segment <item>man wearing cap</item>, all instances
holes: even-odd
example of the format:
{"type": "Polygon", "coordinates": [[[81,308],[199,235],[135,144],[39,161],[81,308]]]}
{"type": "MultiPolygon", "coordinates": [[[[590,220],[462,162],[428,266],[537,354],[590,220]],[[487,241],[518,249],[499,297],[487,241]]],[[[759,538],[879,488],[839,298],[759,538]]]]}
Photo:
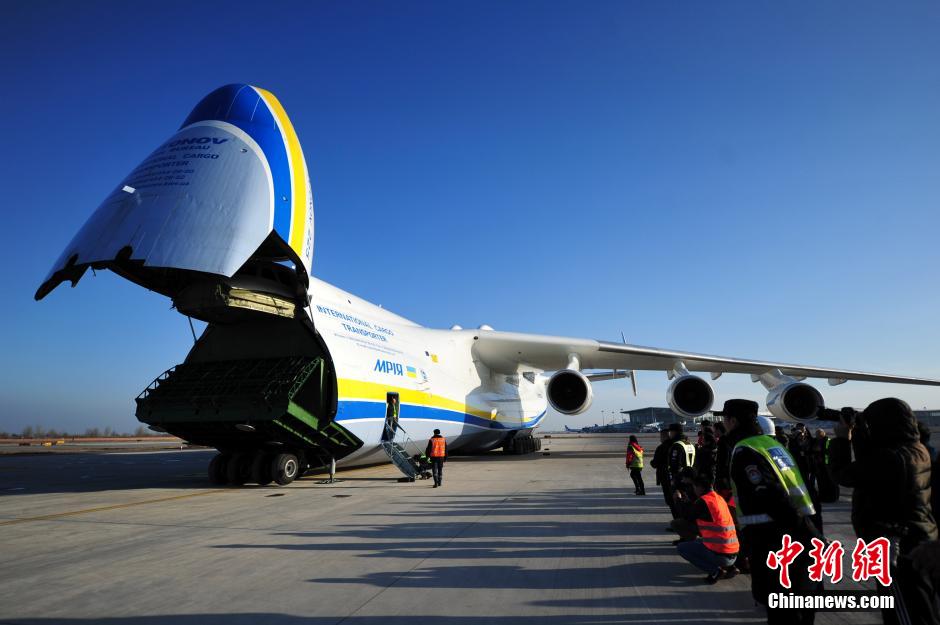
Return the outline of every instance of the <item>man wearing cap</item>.
{"type": "MultiPolygon", "coordinates": [[[[730,471],[742,546],[750,552],[752,595],[758,603],[767,606],[769,593],[807,592],[813,594],[821,590],[818,583],[809,580],[808,568],[811,563],[809,552],[812,538],[824,539],[810,519],[815,510],[807,488],[792,456],[776,439],[763,433],[758,418],[758,403],[736,398],[725,402],[723,410],[714,414],[723,417],[729,441],[732,445],[730,471]],[[781,585],[778,571],[767,566],[767,554],[781,550],[784,534],[807,547],[788,567],[792,587],[788,589],[781,585]]],[[[772,625],[779,623],[798,624],[813,623],[815,615],[812,609],[773,609],[767,608],[767,622],[772,625]]]]}
{"type": "MultiPolygon", "coordinates": [[[[696,448],[689,442],[688,438],[683,432],[682,426],[678,423],[669,424],[670,443],[667,463],[668,481],[670,485],[670,489],[674,494],[679,491],[682,486],[680,482],[680,473],[684,467],[694,467],[696,448]]],[[[676,506],[671,506],[673,518],[678,518],[676,506]]]]}
{"type": "Polygon", "coordinates": [[[811,486],[813,482],[811,459],[811,440],[809,432],[804,423],[795,423],[787,448],[797,465],[808,486],[811,486]]]}
{"type": "Polygon", "coordinates": [[[436,488],[442,486],[442,477],[443,465],[446,459],[446,439],[442,437],[439,429],[435,429],[432,436],[429,440],[426,448],[425,455],[429,457],[432,465],[432,475],[434,483],[433,487],[436,488]]]}

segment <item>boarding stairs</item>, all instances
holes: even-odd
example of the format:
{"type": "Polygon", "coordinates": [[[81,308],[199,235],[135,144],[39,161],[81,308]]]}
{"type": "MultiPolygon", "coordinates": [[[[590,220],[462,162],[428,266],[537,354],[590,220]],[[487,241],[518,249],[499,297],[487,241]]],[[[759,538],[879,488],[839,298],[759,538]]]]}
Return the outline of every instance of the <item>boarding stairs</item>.
{"type": "Polygon", "coordinates": [[[386,424],[382,444],[382,448],[391,461],[405,477],[405,481],[413,481],[417,478],[424,478],[423,471],[420,465],[406,450],[410,447],[417,450],[416,454],[420,456],[422,452],[416,443],[410,438],[405,430],[399,425],[392,427],[386,424]]]}

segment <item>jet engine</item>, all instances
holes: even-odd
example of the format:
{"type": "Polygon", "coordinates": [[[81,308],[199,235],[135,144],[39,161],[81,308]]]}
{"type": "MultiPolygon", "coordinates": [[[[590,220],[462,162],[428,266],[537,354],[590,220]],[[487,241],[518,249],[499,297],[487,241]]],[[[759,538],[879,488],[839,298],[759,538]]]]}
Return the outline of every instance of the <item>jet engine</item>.
{"type": "Polygon", "coordinates": [[[710,410],[714,401],[714,394],[710,384],[701,378],[689,374],[677,376],[667,389],[667,402],[669,406],[675,413],[692,418],[703,415],[710,410]]]}
{"type": "Polygon", "coordinates": [[[558,371],[549,378],[547,385],[547,395],[549,403],[554,410],[566,415],[574,415],[582,413],[591,406],[593,399],[592,385],[586,376],[574,369],[563,369],[558,371]]]}
{"type": "Polygon", "coordinates": [[[805,422],[818,418],[824,406],[823,397],[817,389],[803,382],[793,380],[783,382],[769,389],[766,401],[767,408],[774,417],[793,422],[805,422]]]}

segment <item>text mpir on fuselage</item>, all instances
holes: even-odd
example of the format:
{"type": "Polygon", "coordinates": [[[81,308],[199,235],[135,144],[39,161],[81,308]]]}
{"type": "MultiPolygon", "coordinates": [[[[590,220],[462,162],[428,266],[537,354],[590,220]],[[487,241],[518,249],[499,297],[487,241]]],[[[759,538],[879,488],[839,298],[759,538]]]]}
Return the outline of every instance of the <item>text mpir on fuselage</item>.
{"type": "Polygon", "coordinates": [[[67,246],[36,293],[40,300],[66,279],[75,285],[88,269],[109,269],[133,282],[169,297],[178,311],[209,324],[182,363],[157,377],[137,398],[137,418],[154,428],[221,451],[210,465],[210,477],[217,482],[288,483],[309,468],[332,463],[363,464],[417,453],[435,428],[443,431],[451,453],[472,453],[500,447],[519,454],[538,449],[532,434],[549,406],[566,415],[580,414],[591,406],[594,382],[635,377],[635,370],[662,370],[668,375],[667,402],[676,413],[692,417],[707,413],[715,397],[710,383],[692,372],[748,374],[767,389],[767,408],[778,418],[800,421],[816,418],[824,398],[804,377],[824,378],[834,385],[853,380],[939,385],[935,380],[740,359],[584,339],[500,332],[487,328],[438,330],[425,328],[310,276],[314,236],[313,201],[305,158],[293,126],[280,102],[265,89],[239,84],[219,88],[198,103],[177,131],[116,186],[67,246]]]}

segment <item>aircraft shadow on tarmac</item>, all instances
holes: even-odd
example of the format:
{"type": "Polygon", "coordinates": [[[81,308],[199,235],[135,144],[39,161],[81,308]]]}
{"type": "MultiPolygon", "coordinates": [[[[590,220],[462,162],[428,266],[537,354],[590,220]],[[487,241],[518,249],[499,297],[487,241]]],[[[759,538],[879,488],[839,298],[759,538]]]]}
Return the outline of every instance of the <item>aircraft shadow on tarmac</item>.
{"type": "MultiPolygon", "coordinates": [[[[460,496],[458,501],[448,501],[447,506],[435,507],[433,517],[464,516],[485,513],[497,507],[501,514],[511,514],[521,516],[550,514],[554,515],[617,514],[627,514],[624,507],[628,502],[630,519],[634,522],[641,515],[661,515],[665,505],[661,496],[654,492],[645,497],[625,496],[622,491],[612,491],[609,496],[599,497],[585,497],[583,491],[577,491],[570,496],[558,497],[541,494],[524,495],[495,500],[491,497],[486,497],[476,500],[460,496]]],[[[426,512],[411,510],[407,511],[377,514],[362,514],[358,516],[397,517],[427,517],[426,512]]]]}
{"type": "Polygon", "coordinates": [[[202,489],[219,488],[208,481],[206,467],[215,452],[211,451],[171,452],[121,454],[81,453],[59,453],[0,456],[0,495],[67,493],[85,493],[115,490],[127,490],[161,488],[202,489]]]}
{"type": "MultiPolygon", "coordinates": [[[[0,495],[74,493],[161,488],[200,489],[219,488],[208,481],[207,466],[216,450],[180,452],[86,453],[13,454],[0,456],[0,495]]],[[[539,454],[517,455],[505,455],[498,451],[474,456],[454,457],[449,463],[498,462],[515,462],[539,459],[539,454]]],[[[360,482],[369,481],[391,483],[401,476],[392,472],[388,476],[358,477],[341,470],[337,476],[339,481],[360,482]]],[[[325,475],[313,474],[299,480],[293,488],[313,487],[325,475]]],[[[581,454],[566,452],[569,456],[582,458],[616,456],[620,454],[581,454]]],[[[250,484],[241,488],[262,488],[250,484]]]]}
{"type": "MultiPolygon", "coordinates": [[[[480,564],[453,566],[436,566],[370,573],[359,577],[341,578],[321,577],[307,580],[319,584],[365,584],[382,587],[493,589],[565,589],[618,588],[631,579],[634,586],[647,587],[645,599],[648,603],[665,590],[701,584],[700,577],[691,567],[676,577],[675,548],[669,543],[674,536],[663,532],[663,505],[660,499],[657,514],[635,514],[633,506],[652,507],[644,498],[630,499],[631,508],[619,489],[596,489],[587,491],[565,490],[524,497],[525,507],[507,505],[506,497],[480,497],[436,499],[422,521],[409,514],[407,522],[383,515],[377,524],[347,525],[335,532],[280,532],[270,534],[276,539],[281,537],[301,540],[251,544],[218,544],[214,548],[323,552],[357,552],[359,557],[476,561],[480,564]],[[596,514],[621,516],[610,521],[557,519],[558,510],[570,510],[596,519],[596,514]],[[500,514],[517,516],[520,512],[557,517],[545,520],[499,521],[500,514]],[[521,563],[543,560],[551,563],[551,568],[542,569],[521,563]],[[587,558],[609,559],[594,568],[583,564],[587,558]],[[446,520],[448,513],[468,517],[466,521],[446,520]],[[630,558],[631,563],[610,565],[610,559],[630,558]],[[572,568],[566,568],[559,560],[570,560],[572,568]],[[610,536],[623,536],[623,540],[609,540],[610,536]],[[512,560],[511,564],[485,563],[512,560]]],[[[662,601],[676,601],[668,590],[662,601]]]]}
{"type": "MultiPolygon", "coordinates": [[[[664,532],[665,505],[653,491],[645,498],[626,495],[621,488],[587,488],[499,496],[442,494],[424,498],[427,512],[377,516],[375,523],[337,526],[335,531],[270,532],[256,544],[213,544],[220,551],[240,549],[263,551],[299,550],[311,553],[311,563],[320,555],[348,552],[348,557],[399,559],[392,570],[372,571],[358,576],[308,578],[309,588],[329,589],[337,585],[359,585],[377,588],[427,590],[427,601],[434,601],[435,589],[537,591],[540,598],[506,608],[519,614],[447,617],[447,625],[604,625],[610,623],[661,625],[672,622],[717,623],[762,623],[743,579],[722,582],[718,587],[704,587],[698,571],[678,561],[671,535],[664,532]],[[502,513],[513,520],[499,520],[502,513]],[[559,511],[571,512],[559,519],[559,511]]],[[[421,615],[418,605],[414,615],[371,617],[342,614],[328,617],[309,617],[272,613],[190,614],[82,619],[6,618],[0,610],[0,622],[24,625],[84,625],[94,623],[106,625],[221,625],[267,623],[278,625],[403,625],[442,620],[439,615],[421,615]]]]}
{"type": "MultiPolygon", "coordinates": [[[[13,454],[0,457],[0,496],[63,493],[83,493],[161,488],[166,489],[216,489],[220,487],[210,483],[207,476],[207,466],[215,450],[180,452],[117,454],[83,453],[13,454]]],[[[339,481],[395,483],[400,475],[391,475],[383,477],[364,477],[346,476],[341,473],[337,476],[339,481]]],[[[312,474],[299,480],[290,488],[314,488],[326,475],[312,474]]],[[[249,484],[239,488],[281,490],[275,485],[264,487],[249,484]]]]}
{"type": "Polygon", "coordinates": [[[670,544],[643,543],[635,545],[625,545],[621,542],[594,542],[583,544],[566,543],[550,545],[521,541],[500,541],[497,546],[482,546],[466,543],[441,546],[440,541],[426,540],[417,540],[404,544],[397,542],[377,542],[364,539],[353,542],[296,544],[239,544],[215,545],[220,549],[245,549],[323,552],[368,551],[359,557],[372,558],[409,558],[422,560],[427,558],[464,560],[471,559],[509,559],[513,560],[539,558],[586,558],[613,557],[624,555],[661,557],[674,555],[676,549],[670,544]]]}
{"type": "MultiPolygon", "coordinates": [[[[676,600],[671,594],[655,594],[655,590],[672,586],[685,587],[702,585],[701,576],[690,570],[688,576],[675,579],[676,564],[671,561],[663,561],[590,568],[584,567],[570,568],[534,569],[517,565],[436,566],[418,568],[406,571],[388,571],[376,572],[355,578],[312,578],[308,581],[321,584],[367,584],[383,588],[393,585],[398,588],[447,589],[515,589],[541,590],[622,588],[631,570],[641,566],[644,592],[644,603],[650,604],[662,601],[661,607],[676,600]]],[[[570,558],[580,558],[576,550],[572,550],[570,558]]],[[[519,554],[516,559],[531,556],[519,554]]]]}

